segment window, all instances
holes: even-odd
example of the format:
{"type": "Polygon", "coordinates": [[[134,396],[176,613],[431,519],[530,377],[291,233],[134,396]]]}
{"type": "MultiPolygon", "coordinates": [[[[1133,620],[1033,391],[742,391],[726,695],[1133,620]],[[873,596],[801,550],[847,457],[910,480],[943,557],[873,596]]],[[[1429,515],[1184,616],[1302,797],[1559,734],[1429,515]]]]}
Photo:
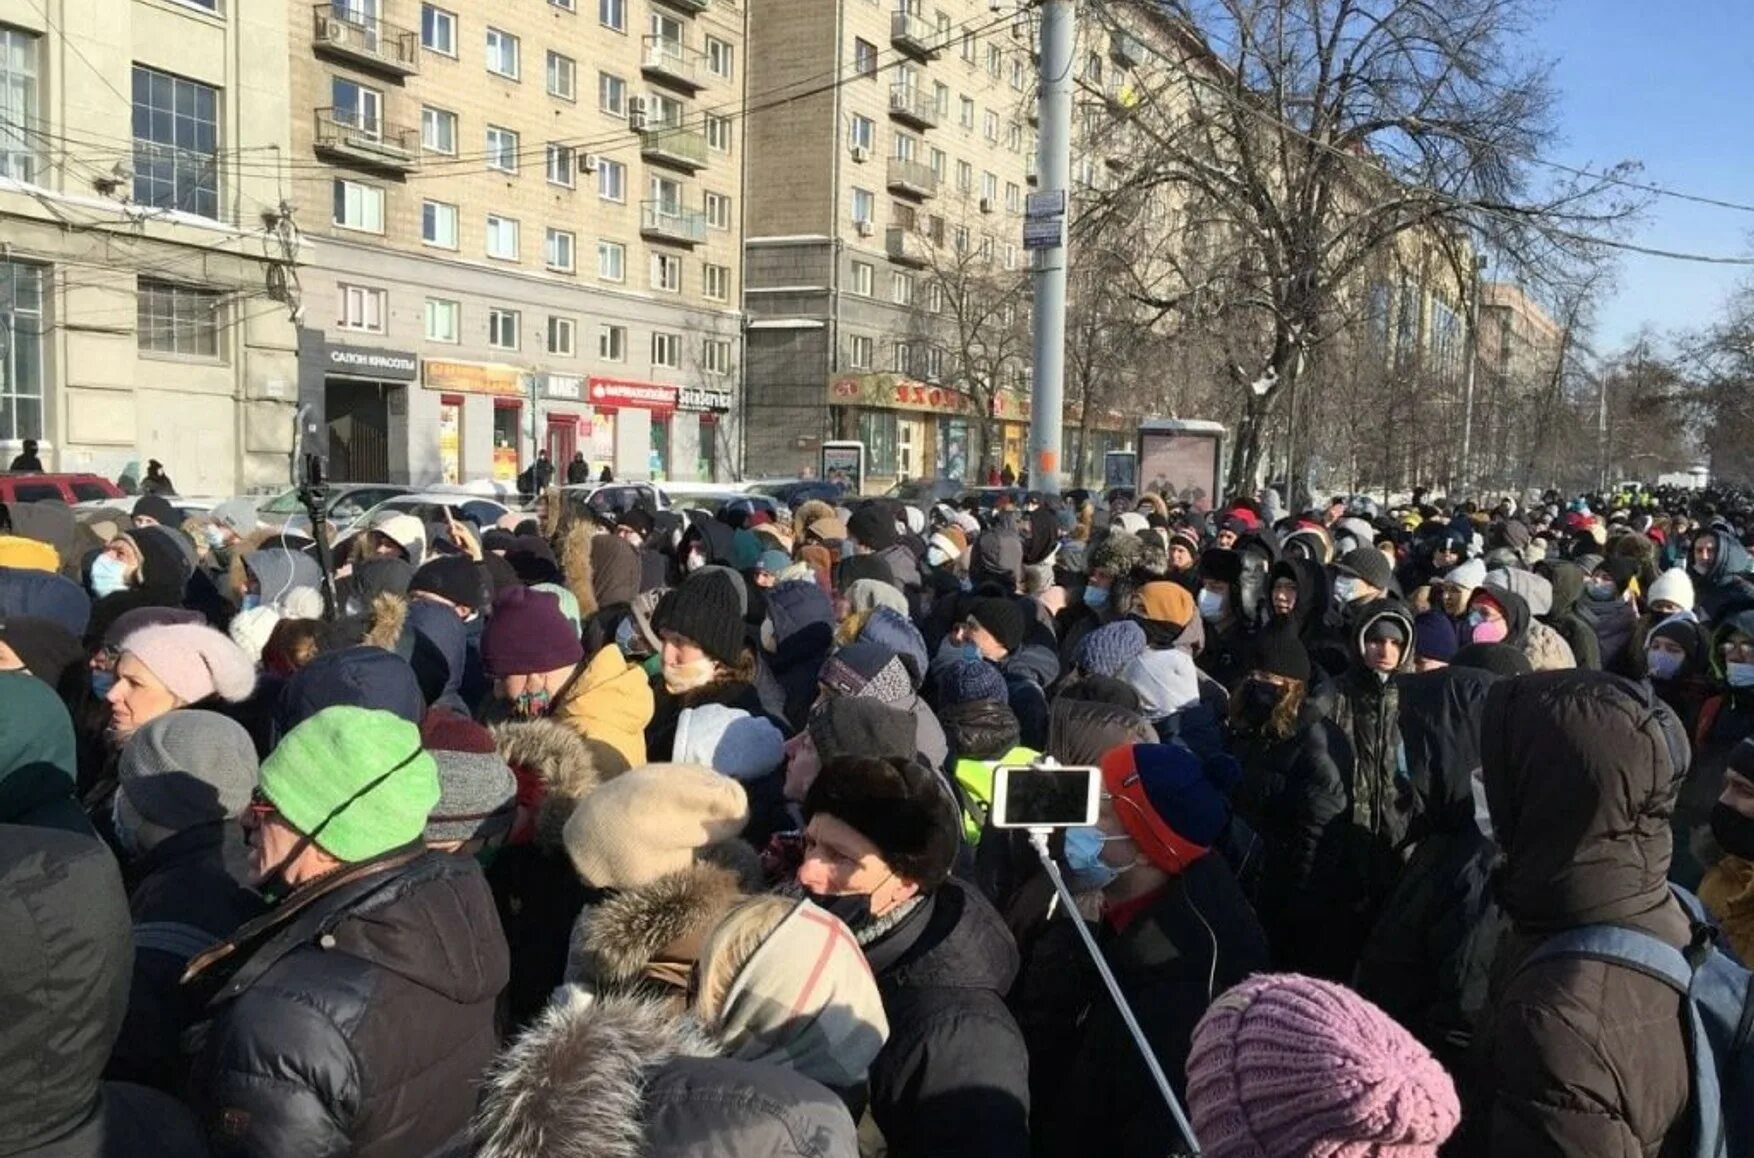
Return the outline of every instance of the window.
{"type": "Polygon", "coordinates": [[[907,273],[895,272],[892,278],[892,300],[896,305],[911,306],[914,301],[914,278],[907,273]]]}
{"type": "Polygon", "coordinates": [[[421,4],[421,40],[424,48],[452,57],[456,57],[456,44],[455,40],[456,18],[454,14],[430,4],[421,4]]]}
{"type": "Polygon", "coordinates": [[[921,372],[930,381],[936,381],[942,377],[943,365],[943,352],[941,348],[927,345],[921,348],[921,372]]]}
{"type": "Polygon", "coordinates": [[[569,101],[576,100],[576,67],[574,59],[549,50],[546,57],[547,94],[569,101]]]}
{"type": "Polygon", "coordinates": [[[651,346],[651,362],[654,367],[680,368],[682,339],[678,333],[660,332],[653,332],[651,346]]]}
{"type": "Polygon", "coordinates": [[[618,283],[625,281],[625,246],[620,243],[600,240],[597,245],[599,279],[618,283]]]}
{"type": "MultiPolygon", "coordinates": [[[[24,182],[35,182],[41,166],[40,142],[29,133],[39,127],[38,37],[25,31],[0,26],[0,175],[24,182]]],[[[4,275],[7,266],[0,266],[1,285],[9,284],[10,275],[4,275]]],[[[5,428],[4,414],[0,412],[0,430],[5,428]]]]}
{"type": "Polygon", "coordinates": [[[423,105],[421,112],[422,147],[427,151],[452,155],[456,154],[457,118],[455,113],[423,105]]]}
{"type": "Polygon", "coordinates": [[[546,342],[547,353],[552,356],[565,357],[575,357],[575,320],[570,318],[551,316],[547,319],[546,342]]]}
{"type": "Polygon", "coordinates": [[[899,159],[907,161],[914,161],[918,145],[916,138],[904,133],[897,133],[894,142],[894,155],[899,159]]]}
{"type": "Polygon", "coordinates": [[[422,240],[427,244],[455,250],[458,246],[458,211],[456,205],[429,200],[425,200],[422,206],[422,240]]]}
{"type": "Polygon", "coordinates": [[[703,351],[702,366],[704,373],[716,376],[722,376],[730,373],[731,365],[731,342],[726,339],[709,338],[703,342],[703,351]]]}
{"type": "Polygon", "coordinates": [[[728,42],[708,35],[705,39],[705,54],[708,71],[714,76],[727,79],[733,76],[733,46],[728,42]]]}
{"type": "Polygon", "coordinates": [[[331,116],[335,124],[346,126],[375,141],[381,139],[383,93],[343,77],[332,77],[331,82],[331,116]]]}
{"type": "Polygon", "coordinates": [[[1010,64],[1010,85],[1016,91],[1024,91],[1027,86],[1027,69],[1024,58],[1020,55],[1014,55],[1010,64]]]}
{"type": "Polygon", "coordinates": [[[337,325],[342,329],[379,333],[383,333],[387,292],[381,289],[344,284],[339,285],[340,310],[337,325]]]}
{"type": "Polygon", "coordinates": [[[488,257],[515,261],[519,259],[519,224],[517,220],[489,214],[486,224],[486,240],[485,249],[488,257]]]}
{"type": "Polygon", "coordinates": [[[731,228],[732,210],[731,197],[722,194],[706,192],[704,205],[706,221],[709,228],[727,230],[731,228]]]}
{"type": "Polygon", "coordinates": [[[456,343],[460,340],[460,304],[452,300],[427,298],[425,302],[424,329],[426,339],[433,342],[456,343]]]}
{"type": "Polygon", "coordinates": [[[849,292],[858,296],[869,297],[873,296],[874,271],[873,266],[868,263],[854,261],[851,266],[851,275],[849,292]]]}
{"type": "Polygon", "coordinates": [[[1014,214],[1022,212],[1022,198],[1020,186],[1008,181],[1005,188],[1005,206],[1007,211],[1014,214]]]}
{"type": "Polygon", "coordinates": [[[875,128],[874,121],[869,118],[855,114],[852,118],[849,137],[850,145],[855,148],[862,148],[870,152],[874,148],[875,128]]]}
{"type": "Polygon", "coordinates": [[[998,198],[998,178],[993,172],[983,172],[981,188],[981,199],[991,205],[996,205],[998,198]]]}
{"type": "Polygon", "coordinates": [[[939,183],[943,182],[946,176],[947,157],[942,149],[932,147],[929,153],[929,167],[939,183]]]}
{"type": "Polygon", "coordinates": [[[606,361],[621,362],[626,360],[627,340],[627,331],[624,326],[607,324],[600,327],[599,340],[599,358],[606,361]]]}
{"type": "Polygon", "coordinates": [[[624,202],[626,197],[626,170],[625,163],[602,158],[598,164],[598,176],[599,196],[606,201],[624,202]]]}
{"type": "Polygon", "coordinates": [[[854,39],[854,54],[855,72],[860,76],[875,78],[877,74],[877,50],[874,44],[859,38],[854,39]]]}
{"type": "Polygon", "coordinates": [[[683,187],[679,181],[654,175],[649,180],[649,199],[654,203],[658,212],[666,218],[675,218],[681,215],[683,207],[682,203],[683,187]]]}
{"type": "Polygon", "coordinates": [[[728,266],[710,263],[704,263],[703,268],[703,296],[712,301],[729,301],[730,270],[728,266]]]}
{"type": "Polygon", "coordinates": [[[908,343],[902,341],[898,341],[893,344],[891,351],[891,371],[896,374],[907,375],[911,373],[911,349],[908,343]]]}
{"type": "Polygon", "coordinates": [[[1007,144],[1010,151],[1017,153],[1023,150],[1023,133],[1021,124],[1014,121],[1008,124],[1007,133],[1007,144]]]}
{"type": "Polygon", "coordinates": [[[966,161],[957,161],[956,182],[957,189],[960,193],[967,194],[972,191],[973,183],[973,172],[971,163],[966,161]]]}
{"type": "Polygon", "coordinates": [[[1010,243],[1005,243],[1003,251],[1003,264],[1005,270],[1012,271],[1017,268],[1018,252],[1016,246],[1010,243]]]}
{"type": "Polygon", "coordinates": [[[732,129],[730,117],[709,113],[704,115],[705,133],[709,148],[718,153],[729,153],[732,148],[732,129]]]}
{"type": "Polygon", "coordinates": [[[599,105],[602,112],[618,117],[625,117],[627,113],[626,99],[627,95],[626,83],[623,78],[609,73],[599,73],[599,105]]]}
{"type": "Polygon", "coordinates": [[[576,0],[549,0],[550,5],[563,10],[570,12],[576,11],[576,0]]]}
{"type": "Polygon", "coordinates": [[[333,183],[333,224],[344,228],[382,234],[383,228],[384,191],[379,188],[348,180],[336,179],[333,183]]]}
{"type": "Polygon", "coordinates": [[[975,103],[972,98],[965,96],[960,98],[958,118],[960,127],[966,130],[973,130],[975,122],[975,103]]]}
{"type": "Polygon", "coordinates": [[[676,255],[655,251],[651,256],[650,279],[650,288],[666,292],[679,292],[681,287],[681,259],[676,255]]]}
{"type": "Polygon", "coordinates": [[[997,143],[999,139],[999,118],[997,112],[990,109],[985,111],[983,122],[983,135],[988,142],[997,143]]]}
{"type": "Polygon", "coordinates": [[[963,61],[974,65],[977,61],[977,55],[974,30],[970,29],[964,31],[961,39],[960,54],[963,61]]]}
{"type": "Polygon", "coordinates": [[[518,169],[519,135],[511,130],[495,126],[488,126],[486,132],[486,167],[509,173],[516,173],[518,169]]]}
{"type": "Polygon", "coordinates": [[[496,307],[489,309],[489,345],[497,349],[514,350],[519,349],[520,323],[520,315],[519,311],[496,307]]]}
{"type": "Polygon", "coordinates": [[[545,264],[549,269],[565,272],[573,272],[575,268],[575,234],[571,231],[549,227],[545,234],[545,264]]]}
{"type": "Polygon", "coordinates": [[[852,220],[856,223],[874,221],[874,208],[875,204],[874,195],[868,190],[853,188],[852,193],[852,220]]]}
{"type": "Polygon", "coordinates": [[[599,20],[601,25],[619,32],[624,32],[626,27],[626,0],[599,0],[599,20]]]}
{"type": "Polygon", "coordinates": [[[1103,61],[1100,53],[1092,51],[1087,54],[1083,78],[1095,86],[1100,87],[1103,80],[1103,61]]]}
{"type": "Polygon", "coordinates": [[[137,283],[137,345],[140,352],[210,359],[221,358],[220,338],[223,308],[221,293],[141,277],[137,283]]]}
{"type": "Polygon", "coordinates": [[[546,147],[546,180],[552,184],[569,188],[574,187],[576,164],[576,155],[573,147],[550,142],[546,147]]]}
{"type": "Polygon", "coordinates": [[[873,339],[867,336],[853,335],[848,338],[847,351],[847,364],[850,369],[870,369],[873,358],[873,339]]]}
{"type": "Polygon", "coordinates": [[[43,316],[44,267],[16,262],[0,260],[0,331],[8,334],[11,340],[0,346],[0,437],[9,440],[43,436],[42,400],[44,395],[43,316]]]}
{"type": "Polygon", "coordinates": [[[517,37],[495,28],[488,27],[485,32],[487,68],[491,72],[515,80],[520,77],[520,44],[517,37]]]}
{"type": "Polygon", "coordinates": [[[933,97],[934,111],[939,119],[946,119],[950,116],[951,100],[951,92],[949,86],[942,82],[934,82],[933,97]]]}
{"type": "Polygon", "coordinates": [[[987,50],[987,71],[990,76],[997,79],[1003,76],[1004,68],[1004,55],[1002,47],[996,44],[989,44],[987,50]]]}
{"type": "Polygon", "coordinates": [[[132,96],[134,199],[140,204],[156,208],[180,210],[215,219],[219,212],[217,89],[136,64],[132,71],[132,96]]]}
{"type": "Polygon", "coordinates": [[[933,281],[928,284],[927,301],[927,309],[933,313],[941,313],[944,305],[944,293],[943,284],[937,281],[933,281]]]}
{"type": "Polygon", "coordinates": [[[960,225],[953,227],[952,238],[953,250],[958,254],[967,254],[969,246],[969,230],[967,226],[960,225]]]}

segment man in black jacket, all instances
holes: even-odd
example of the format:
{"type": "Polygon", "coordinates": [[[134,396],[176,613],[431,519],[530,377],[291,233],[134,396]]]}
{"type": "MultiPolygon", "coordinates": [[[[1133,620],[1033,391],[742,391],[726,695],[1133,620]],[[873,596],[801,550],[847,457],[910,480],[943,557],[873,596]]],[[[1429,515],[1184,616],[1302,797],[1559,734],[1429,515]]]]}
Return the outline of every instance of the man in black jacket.
{"type": "Polygon", "coordinates": [[[1019,966],[1015,945],[997,914],[975,891],[948,877],[960,841],[957,809],[941,778],[918,762],[843,756],[825,765],[805,797],[805,854],[797,883],[812,900],[842,918],[862,946],[877,979],[891,1033],[870,1071],[871,1112],[893,1158],[951,1155],[1008,1158],[1029,1153],[1027,1056],[1023,1039],[1003,1000],[1019,966]]]}
{"type": "Polygon", "coordinates": [[[476,861],[424,848],[421,833],[440,795],[436,767],[414,724],[385,711],[343,705],[323,709],[289,731],[265,763],[248,814],[254,860],[265,884],[291,889],[277,907],[192,962],[184,983],[202,985],[212,1020],[190,1032],[203,1045],[190,1083],[195,1102],[219,1155],[427,1154],[465,1127],[474,1106],[477,1083],[496,1046],[494,1004],[508,977],[507,950],[489,888],[476,861]]]}

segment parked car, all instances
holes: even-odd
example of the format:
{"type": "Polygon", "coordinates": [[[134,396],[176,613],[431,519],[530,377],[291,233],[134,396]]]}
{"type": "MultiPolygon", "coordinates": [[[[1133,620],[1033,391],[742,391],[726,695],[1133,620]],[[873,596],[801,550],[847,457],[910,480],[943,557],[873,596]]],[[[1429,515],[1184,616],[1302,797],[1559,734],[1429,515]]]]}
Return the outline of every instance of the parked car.
{"type": "Polygon", "coordinates": [[[770,496],[794,511],[806,502],[817,500],[839,505],[846,490],[841,484],[821,479],[767,479],[749,483],[746,488],[750,494],[770,496]]]}
{"type": "Polygon", "coordinates": [[[469,521],[481,528],[493,527],[503,515],[511,512],[511,508],[496,500],[452,492],[418,492],[390,498],[361,513],[346,530],[368,526],[381,514],[404,513],[413,514],[424,522],[442,522],[447,508],[458,518],[469,521]]]}
{"type": "MultiPolygon", "coordinates": [[[[170,495],[164,496],[179,513],[181,519],[206,516],[219,504],[229,500],[220,496],[197,496],[170,495]]],[[[122,496],[87,500],[74,504],[75,511],[103,509],[116,510],[131,514],[136,503],[144,496],[123,493],[122,496]]]]}
{"type": "Polygon", "coordinates": [[[971,503],[975,504],[983,511],[990,511],[995,508],[1001,497],[1008,497],[1014,506],[1021,507],[1028,492],[1027,488],[998,486],[990,487],[965,488],[959,492],[955,500],[955,505],[966,510],[971,503]]]}
{"type": "Polygon", "coordinates": [[[741,509],[745,514],[758,509],[766,511],[778,520],[784,510],[789,518],[789,509],[779,500],[769,495],[750,493],[732,485],[682,483],[674,486],[667,484],[661,488],[672,509],[686,508],[703,510],[721,517],[741,509]]]}
{"type": "Polygon", "coordinates": [[[598,514],[615,515],[639,506],[654,511],[670,509],[670,500],[663,490],[650,483],[613,482],[562,486],[560,490],[568,504],[578,509],[588,509],[598,514]]]}
{"type": "Polygon", "coordinates": [[[885,493],[884,497],[898,500],[904,503],[928,508],[937,503],[950,501],[969,490],[967,483],[962,480],[947,478],[921,478],[901,481],[895,484],[885,493]]]}
{"type": "Polygon", "coordinates": [[[0,502],[26,502],[57,500],[70,505],[83,502],[124,497],[124,492],[111,481],[99,475],[83,473],[0,473],[0,502]]]}
{"type": "MultiPolygon", "coordinates": [[[[349,526],[368,510],[390,499],[410,493],[409,488],[387,484],[332,482],[325,485],[325,515],[332,526],[341,527],[349,526]]],[[[292,488],[262,503],[257,508],[258,518],[265,524],[302,528],[308,523],[306,510],[301,500],[298,488],[292,488]]]]}

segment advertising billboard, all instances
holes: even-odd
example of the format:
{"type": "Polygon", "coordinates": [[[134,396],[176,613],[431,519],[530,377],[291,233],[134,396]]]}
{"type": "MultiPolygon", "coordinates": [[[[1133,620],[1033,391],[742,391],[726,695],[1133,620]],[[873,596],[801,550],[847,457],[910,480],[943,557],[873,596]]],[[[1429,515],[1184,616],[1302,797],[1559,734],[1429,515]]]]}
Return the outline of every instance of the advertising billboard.
{"type": "Polygon", "coordinates": [[[1164,494],[1171,501],[1189,502],[1196,511],[1209,511],[1221,496],[1220,477],[1223,427],[1216,423],[1193,420],[1148,420],[1139,427],[1137,485],[1141,490],[1164,494]]]}

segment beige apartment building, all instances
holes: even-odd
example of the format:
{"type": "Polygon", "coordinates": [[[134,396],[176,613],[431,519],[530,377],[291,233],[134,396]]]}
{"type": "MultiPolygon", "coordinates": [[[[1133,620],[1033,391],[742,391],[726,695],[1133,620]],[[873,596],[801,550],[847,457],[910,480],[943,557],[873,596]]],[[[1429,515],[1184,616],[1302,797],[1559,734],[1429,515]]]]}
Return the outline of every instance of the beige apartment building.
{"type": "Polygon", "coordinates": [[[712,479],[738,470],[745,66],[744,9],[737,0],[332,0],[286,0],[291,42],[291,186],[301,232],[300,394],[315,414],[333,477],[418,484],[515,478],[543,448],[562,471],[575,453],[626,478],[712,479]]]}
{"type": "Polygon", "coordinates": [[[289,143],[286,22],[281,8],[236,0],[0,0],[0,456],[9,462],[24,438],[37,438],[45,468],[119,476],[131,465],[159,458],[184,494],[212,495],[285,485],[292,445],[297,343],[288,291],[291,237],[282,208],[289,143]]]}

